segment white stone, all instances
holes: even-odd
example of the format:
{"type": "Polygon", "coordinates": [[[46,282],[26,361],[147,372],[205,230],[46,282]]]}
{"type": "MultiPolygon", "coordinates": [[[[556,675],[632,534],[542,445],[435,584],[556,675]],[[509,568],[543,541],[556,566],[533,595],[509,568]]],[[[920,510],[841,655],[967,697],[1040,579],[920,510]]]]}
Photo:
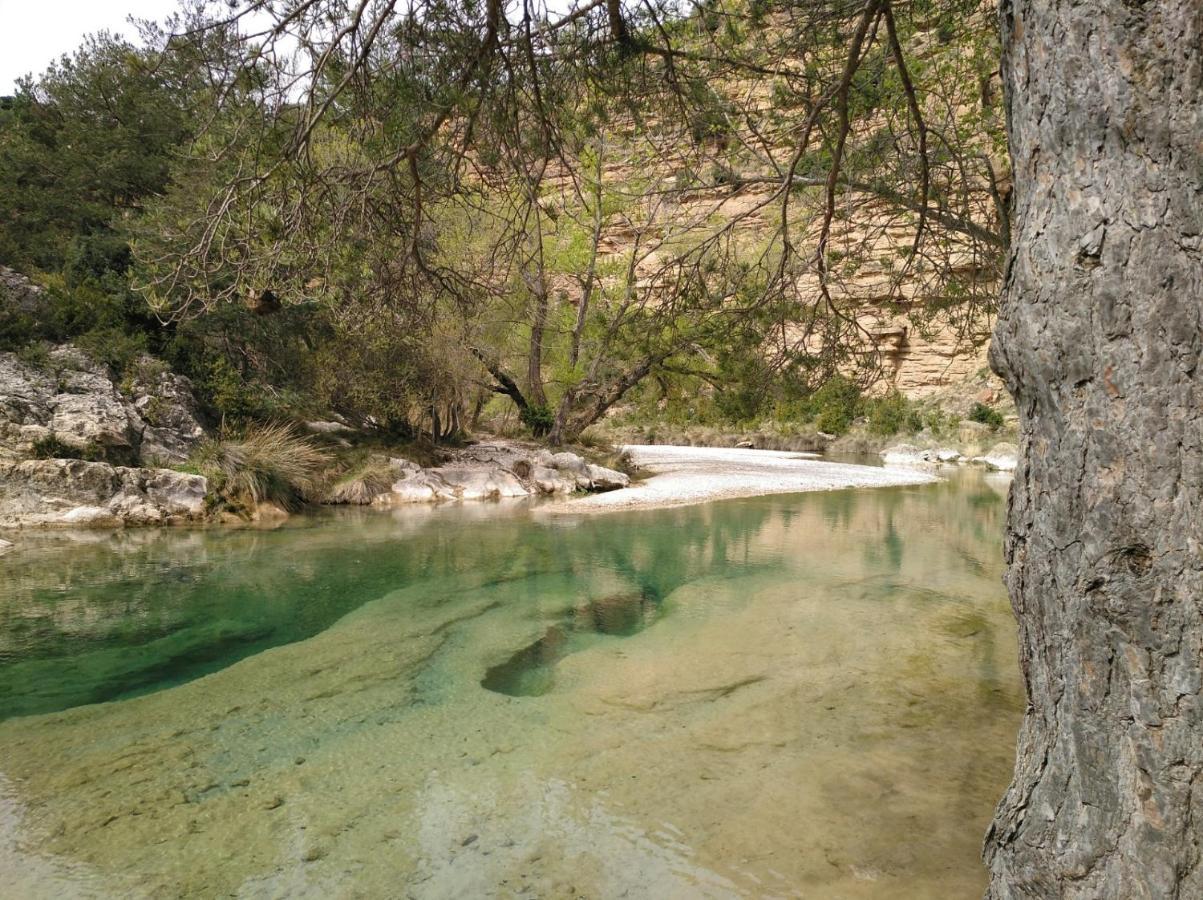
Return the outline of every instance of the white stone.
{"type": "Polygon", "coordinates": [[[631,479],[625,474],[605,467],[588,464],[585,473],[593,490],[606,491],[628,487],[631,479]]]}
{"type": "Polygon", "coordinates": [[[884,463],[888,465],[927,465],[937,461],[937,455],[933,451],[916,447],[908,444],[899,444],[881,451],[880,455],[884,463]]]}
{"type": "Polygon", "coordinates": [[[981,464],[994,471],[1013,472],[1017,467],[1018,461],[1017,457],[1018,451],[1014,445],[1006,443],[1001,443],[996,445],[984,455],[973,459],[974,463],[981,464]]]}
{"type": "Polygon", "coordinates": [[[351,427],[343,423],[331,421],[319,421],[305,422],[305,428],[312,433],[325,434],[353,431],[351,427]]]}

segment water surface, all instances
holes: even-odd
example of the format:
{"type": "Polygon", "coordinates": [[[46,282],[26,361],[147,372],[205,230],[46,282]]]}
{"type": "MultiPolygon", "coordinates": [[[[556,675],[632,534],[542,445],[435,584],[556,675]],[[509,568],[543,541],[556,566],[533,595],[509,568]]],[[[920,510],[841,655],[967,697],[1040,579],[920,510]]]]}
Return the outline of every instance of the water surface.
{"type": "Polygon", "coordinates": [[[985,883],[978,857],[981,835],[1008,776],[1021,704],[1011,617],[999,579],[1005,486],[969,472],[935,486],[791,495],[566,520],[523,504],[321,514],[273,531],[154,531],[23,538],[0,568],[0,879],[23,897],[235,896],[250,897],[946,897],[979,895],[985,883]]]}

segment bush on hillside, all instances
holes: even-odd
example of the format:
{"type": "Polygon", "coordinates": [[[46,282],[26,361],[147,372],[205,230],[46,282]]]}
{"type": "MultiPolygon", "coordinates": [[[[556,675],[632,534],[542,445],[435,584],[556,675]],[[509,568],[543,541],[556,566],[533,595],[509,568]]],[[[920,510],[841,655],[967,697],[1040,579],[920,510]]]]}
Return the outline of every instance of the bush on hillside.
{"type": "Polygon", "coordinates": [[[923,421],[912,403],[903,395],[895,390],[882,397],[868,398],[863,405],[863,414],[867,416],[869,429],[874,434],[886,436],[902,432],[914,433],[923,429],[923,421]]]}
{"type": "Polygon", "coordinates": [[[968,417],[971,421],[986,425],[996,430],[1004,425],[1004,418],[1000,412],[982,403],[978,402],[973,405],[969,413],[968,417]]]}

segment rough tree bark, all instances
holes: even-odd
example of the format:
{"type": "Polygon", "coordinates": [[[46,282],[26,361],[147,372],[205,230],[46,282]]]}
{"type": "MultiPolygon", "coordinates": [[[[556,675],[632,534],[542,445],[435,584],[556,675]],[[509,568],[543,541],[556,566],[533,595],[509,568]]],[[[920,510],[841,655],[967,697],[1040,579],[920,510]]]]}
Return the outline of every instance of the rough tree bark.
{"type": "Polygon", "coordinates": [[[1021,662],[1029,703],[1019,740],[1014,780],[997,811],[986,842],[991,898],[1203,898],[1203,704],[1200,697],[1203,609],[1203,374],[1199,367],[1203,316],[1203,4],[1198,0],[1003,0],[1001,9],[1005,80],[1015,181],[1015,230],[991,361],[1015,395],[1020,415],[1022,462],[1011,491],[1007,581],[1019,625],[1021,662]]]}

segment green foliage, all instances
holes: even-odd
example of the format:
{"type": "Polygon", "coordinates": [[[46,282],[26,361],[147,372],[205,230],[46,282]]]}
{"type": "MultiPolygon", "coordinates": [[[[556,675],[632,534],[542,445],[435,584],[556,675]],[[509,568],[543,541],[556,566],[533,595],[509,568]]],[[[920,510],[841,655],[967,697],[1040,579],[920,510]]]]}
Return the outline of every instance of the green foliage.
{"type": "Polygon", "coordinates": [[[1000,412],[982,403],[976,402],[970,410],[968,416],[969,420],[978,423],[988,425],[991,429],[996,430],[1004,425],[1004,418],[1000,412]]]}
{"type": "Polygon", "coordinates": [[[202,402],[224,421],[237,422],[245,420],[257,411],[258,397],[251,384],[240,374],[226,356],[213,355],[206,358],[203,368],[195,374],[194,383],[202,402]]]}
{"type": "Polygon", "coordinates": [[[894,391],[882,397],[867,398],[863,405],[863,414],[867,417],[869,430],[877,435],[890,435],[902,432],[916,432],[922,430],[923,426],[922,418],[911,402],[899,392],[894,391]]]}
{"type": "Polygon", "coordinates": [[[521,411],[520,417],[523,424],[537,437],[542,437],[547,435],[554,425],[554,412],[551,407],[531,404],[521,411]]]}
{"type": "Polygon", "coordinates": [[[264,501],[274,502],[287,509],[294,508],[315,492],[319,476],[330,461],[330,455],[310,439],[299,435],[291,425],[277,423],[248,427],[240,436],[233,438],[224,437],[207,441],[198,448],[190,463],[210,480],[210,488],[220,503],[230,509],[245,511],[264,501]]]}
{"type": "Polygon", "coordinates": [[[145,334],[135,332],[131,333],[119,328],[111,327],[93,329],[77,336],[74,340],[75,344],[94,358],[106,364],[114,373],[123,373],[133,366],[136,360],[147,351],[147,338],[145,334]]]}
{"type": "Polygon", "coordinates": [[[11,309],[0,307],[0,351],[19,351],[37,340],[38,330],[35,320],[30,316],[16,309],[11,309]]]}
{"type": "Polygon", "coordinates": [[[809,406],[816,425],[821,431],[831,434],[840,435],[847,432],[858,413],[861,397],[861,391],[854,381],[838,375],[825,382],[810,398],[809,406]]]}
{"type": "Polygon", "coordinates": [[[160,59],[114,36],[102,34],[89,38],[79,51],[54,63],[38,82],[23,81],[0,121],[0,258],[22,267],[56,271],[66,264],[95,268],[104,256],[104,268],[124,268],[129,259],[114,236],[123,210],[134,209],[142,197],[161,191],[167,182],[170,150],[181,142],[188,131],[186,100],[171,59],[160,59]],[[82,249],[74,244],[94,238],[99,243],[82,249]]]}

